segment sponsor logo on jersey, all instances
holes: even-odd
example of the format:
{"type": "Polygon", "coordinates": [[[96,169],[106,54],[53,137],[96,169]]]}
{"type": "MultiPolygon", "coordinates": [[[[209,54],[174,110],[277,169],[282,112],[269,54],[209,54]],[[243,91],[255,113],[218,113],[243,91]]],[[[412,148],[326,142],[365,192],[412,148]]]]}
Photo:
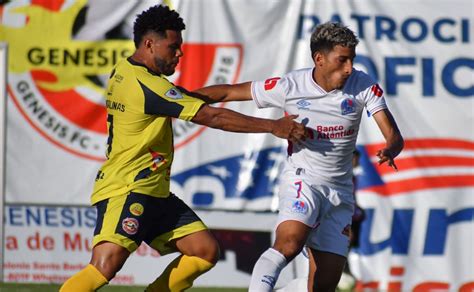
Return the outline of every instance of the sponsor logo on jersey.
{"type": "Polygon", "coordinates": [[[299,101],[296,104],[298,109],[303,110],[308,110],[308,106],[309,106],[312,104],[308,101],[303,99],[299,101]]]}
{"type": "Polygon", "coordinates": [[[267,91],[273,89],[276,85],[278,81],[278,80],[282,79],[279,77],[273,77],[275,78],[270,78],[266,80],[265,79],[264,86],[265,91],[267,91]]]}
{"type": "Polygon", "coordinates": [[[163,162],[166,162],[164,156],[161,154],[157,152],[150,148],[149,147],[149,152],[152,157],[152,161],[153,163],[151,167],[152,170],[156,170],[163,162]]]}
{"type": "Polygon", "coordinates": [[[351,98],[345,98],[341,103],[341,114],[344,115],[350,114],[355,112],[355,103],[353,99],[351,98]]]}
{"type": "Polygon", "coordinates": [[[300,200],[297,200],[293,202],[291,209],[292,212],[295,213],[306,214],[308,211],[308,206],[305,202],[300,200]]]}
{"type": "Polygon", "coordinates": [[[141,216],[143,214],[144,210],[144,206],[142,204],[138,203],[133,203],[130,207],[129,209],[131,214],[133,214],[135,216],[141,216]]]}
{"type": "Polygon", "coordinates": [[[180,91],[176,88],[171,88],[164,94],[168,97],[172,99],[182,99],[183,97],[180,91]]]}
{"type": "Polygon", "coordinates": [[[128,234],[133,235],[137,233],[138,232],[139,224],[138,219],[128,217],[122,220],[122,229],[128,234]]]}
{"type": "MultiPolygon", "coordinates": [[[[321,139],[341,139],[352,135],[356,133],[355,129],[351,128],[347,129],[342,125],[332,125],[328,126],[324,125],[317,125],[315,129],[316,129],[316,139],[320,140],[321,139]]],[[[314,138],[314,132],[312,135],[313,135],[314,138]]]]}

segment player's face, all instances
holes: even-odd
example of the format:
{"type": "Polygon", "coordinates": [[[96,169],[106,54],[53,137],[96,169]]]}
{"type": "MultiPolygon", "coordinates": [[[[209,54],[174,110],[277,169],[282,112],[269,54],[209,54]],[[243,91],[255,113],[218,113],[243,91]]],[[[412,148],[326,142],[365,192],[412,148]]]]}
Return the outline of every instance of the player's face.
{"type": "Polygon", "coordinates": [[[181,32],[170,30],[166,30],[166,38],[160,38],[159,36],[155,36],[154,41],[153,60],[156,72],[167,76],[172,75],[175,71],[175,69],[179,62],[179,58],[183,56],[183,53],[181,49],[182,39],[181,32]]]}
{"type": "Polygon", "coordinates": [[[355,56],[355,48],[350,48],[337,45],[329,53],[316,53],[314,59],[316,67],[316,79],[319,85],[323,87],[327,91],[329,91],[342,88],[352,72],[353,64],[353,60],[355,56]]]}

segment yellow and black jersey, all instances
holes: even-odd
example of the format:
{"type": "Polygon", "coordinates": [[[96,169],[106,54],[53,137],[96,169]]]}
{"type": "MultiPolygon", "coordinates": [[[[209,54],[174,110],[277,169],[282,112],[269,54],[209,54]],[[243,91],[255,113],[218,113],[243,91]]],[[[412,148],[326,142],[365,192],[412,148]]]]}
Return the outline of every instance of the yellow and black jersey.
{"type": "Polygon", "coordinates": [[[119,62],[112,71],[107,88],[106,104],[108,116],[107,121],[108,136],[107,145],[107,159],[98,172],[91,199],[92,205],[107,198],[126,194],[132,191],[156,197],[169,197],[169,190],[170,170],[173,158],[173,138],[171,117],[187,120],[191,120],[203,104],[202,100],[187,95],[178,89],[164,77],[151,72],[143,65],[129,58],[119,62]]]}

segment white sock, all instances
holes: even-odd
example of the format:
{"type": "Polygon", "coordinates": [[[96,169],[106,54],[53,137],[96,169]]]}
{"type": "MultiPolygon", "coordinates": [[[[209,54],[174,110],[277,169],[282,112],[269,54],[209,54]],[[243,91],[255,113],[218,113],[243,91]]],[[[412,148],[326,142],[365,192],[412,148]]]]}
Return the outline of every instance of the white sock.
{"type": "Polygon", "coordinates": [[[249,288],[249,292],[260,292],[273,291],[276,282],[281,271],[287,264],[286,257],[278,251],[272,248],[269,248],[262,254],[256,263],[253,270],[249,288]]]}

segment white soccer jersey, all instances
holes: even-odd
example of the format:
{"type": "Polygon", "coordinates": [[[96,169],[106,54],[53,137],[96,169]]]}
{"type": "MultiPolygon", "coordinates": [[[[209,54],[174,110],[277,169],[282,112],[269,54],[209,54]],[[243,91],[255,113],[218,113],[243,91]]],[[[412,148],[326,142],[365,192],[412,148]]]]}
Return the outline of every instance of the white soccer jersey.
{"type": "Polygon", "coordinates": [[[252,82],[252,97],[259,108],[274,107],[280,108],[289,114],[299,114],[297,120],[303,123],[311,130],[310,137],[301,145],[289,145],[287,163],[292,167],[304,169],[307,175],[322,183],[326,183],[330,185],[347,187],[352,186],[352,154],[354,150],[362,114],[365,108],[371,115],[387,107],[380,87],[372,78],[363,72],[354,69],[342,89],[337,89],[327,92],[316,83],[312,76],[314,68],[307,68],[291,72],[280,78],[271,78],[264,81],[258,81],[252,82]]]}

